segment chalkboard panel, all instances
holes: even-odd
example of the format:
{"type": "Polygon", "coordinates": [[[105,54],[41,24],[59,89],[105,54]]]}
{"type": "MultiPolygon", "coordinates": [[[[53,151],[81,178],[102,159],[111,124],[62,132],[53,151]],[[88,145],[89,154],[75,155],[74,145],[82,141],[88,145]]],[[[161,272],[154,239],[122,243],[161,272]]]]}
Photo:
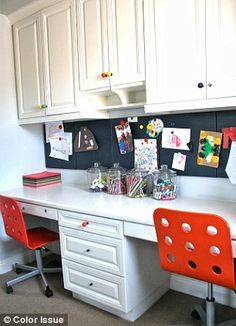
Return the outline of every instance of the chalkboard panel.
{"type": "MultiPolygon", "coordinates": [[[[164,127],[183,128],[191,128],[191,139],[193,146],[193,152],[181,150],[180,152],[187,156],[185,172],[177,171],[177,175],[214,177],[227,177],[224,171],[230,150],[221,150],[220,165],[218,169],[196,165],[200,130],[217,131],[221,131],[223,127],[236,126],[236,111],[222,111],[220,112],[192,113],[184,114],[162,115],[139,117],[137,123],[130,123],[133,139],[149,138],[146,132],[146,128],[148,121],[154,118],[160,118],[164,123],[164,127]],[[143,125],[143,130],[139,127],[143,125]]],[[[68,162],[66,161],[54,159],[49,157],[50,145],[45,142],[45,148],[46,166],[49,168],[86,169],[92,166],[95,162],[99,162],[103,165],[109,167],[115,162],[119,162],[121,166],[130,169],[134,167],[134,153],[120,154],[115,131],[115,126],[120,124],[121,119],[99,120],[65,123],[64,124],[65,131],[72,132],[73,136],[73,141],[80,128],[85,126],[91,130],[94,135],[98,145],[98,151],[78,152],[73,151],[73,154],[68,162]]],[[[158,165],[167,164],[171,169],[173,155],[177,150],[161,148],[161,134],[158,138],[158,165]]],[[[126,121],[126,117],[122,118],[126,121]]]]}

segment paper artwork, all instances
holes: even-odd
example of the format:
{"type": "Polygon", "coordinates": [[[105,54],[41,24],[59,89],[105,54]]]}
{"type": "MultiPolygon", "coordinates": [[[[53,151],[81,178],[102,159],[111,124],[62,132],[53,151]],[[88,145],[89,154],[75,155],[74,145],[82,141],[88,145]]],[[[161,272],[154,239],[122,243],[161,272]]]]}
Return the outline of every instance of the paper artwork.
{"type": "Polygon", "coordinates": [[[158,119],[151,119],[153,120],[149,120],[146,129],[146,133],[147,133],[149,137],[154,138],[158,137],[158,135],[162,132],[164,125],[162,120],[158,119]]]}
{"type": "Polygon", "coordinates": [[[72,155],[72,133],[67,132],[65,133],[56,133],[49,137],[50,147],[51,149],[50,154],[49,156],[54,158],[64,160],[69,161],[69,155],[72,155]]]}
{"type": "Polygon", "coordinates": [[[51,137],[56,133],[64,133],[64,129],[63,122],[61,121],[54,121],[52,122],[47,122],[46,121],[45,126],[46,142],[49,143],[49,137],[51,137]]]}
{"type": "Polygon", "coordinates": [[[186,157],[187,156],[179,152],[178,153],[174,153],[173,157],[172,168],[178,170],[184,171],[185,169],[186,157]]]}
{"type": "Polygon", "coordinates": [[[135,166],[144,169],[148,171],[152,171],[157,169],[157,140],[155,139],[135,139],[134,142],[135,154],[134,152],[135,162],[135,166]]]}
{"type": "Polygon", "coordinates": [[[198,149],[197,164],[214,168],[218,168],[219,164],[219,158],[220,154],[222,137],[222,133],[218,132],[207,131],[201,130],[200,133],[199,145],[198,149]]]}
{"type": "Polygon", "coordinates": [[[187,145],[190,141],[191,133],[191,129],[185,128],[163,128],[162,137],[162,148],[189,150],[189,148],[187,145]]]}
{"type": "Polygon", "coordinates": [[[132,135],[129,123],[127,122],[123,122],[122,124],[115,126],[115,130],[119,148],[120,154],[125,154],[133,151],[132,135]]]}
{"type": "Polygon", "coordinates": [[[228,176],[230,181],[232,184],[236,184],[236,168],[235,170],[236,164],[236,141],[232,141],[231,146],[230,152],[228,160],[225,171],[228,176]]]}
{"type": "Polygon", "coordinates": [[[81,127],[75,138],[74,143],[74,148],[76,152],[80,152],[93,151],[98,149],[98,146],[94,136],[92,132],[86,127],[81,127]]]}

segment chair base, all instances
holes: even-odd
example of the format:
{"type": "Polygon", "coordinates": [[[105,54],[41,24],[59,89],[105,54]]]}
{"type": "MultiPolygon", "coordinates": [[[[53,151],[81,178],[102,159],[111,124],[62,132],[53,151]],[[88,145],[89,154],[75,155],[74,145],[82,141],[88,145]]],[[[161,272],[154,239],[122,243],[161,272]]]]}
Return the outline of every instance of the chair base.
{"type": "Polygon", "coordinates": [[[21,275],[5,283],[6,287],[6,292],[12,294],[13,290],[12,286],[16,284],[29,279],[35,276],[40,275],[43,282],[45,286],[45,295],[48,297],[52,296],[53,294],[52,290],[51,290],[44,274],[45,273],[50,273],[61,272],[62,270],[63,269],[58,267],[54,268],[45,268],[43,267],[42,256],[42,252],[41,248],[39,248],[35,250],[36,258],[36,267],[31,266],[17,263],[15,264],[15,268],[16,272],[24,271],[28,273],[21,275]]]}
{"type": "Polygon", "coordinates": [[[204,310],[202,306],[198,305],[194,306],[194,310],[192,312],[192,317],[196,319],[200,319],[202,322],[202,326],[235,326],[236,324],[236,319],[231,320],[222,322],[217,324],[215,324],[215,313],[214,300],[209,301],[207,297],[206,299],[206,310],[204,310]]]}

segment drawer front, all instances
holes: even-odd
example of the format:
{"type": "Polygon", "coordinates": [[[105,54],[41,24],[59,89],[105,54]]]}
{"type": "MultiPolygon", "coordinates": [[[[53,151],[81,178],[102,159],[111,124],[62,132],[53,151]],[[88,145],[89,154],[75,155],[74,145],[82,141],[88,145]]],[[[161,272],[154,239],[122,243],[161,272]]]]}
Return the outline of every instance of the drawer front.
{"type": "Polygon", "coordinates": [[[23,213],[31,214],[32,215],[39,216],[50,219],[54,220],[58,220],[57,214],[57,210],[55,209],[42,206],[35,205],[22,202],[18,202],[20,206],[23,213]]]}
{"type": "Polygon", "coordinates": [[[66,211],[59,211],[59,225],[68,227],[90,233],[98,234],[110,237],[119,238],[123,238],[123,223],[122,221],[105,218],[84,214],[77,213],[66,211]]]}
{"type": "Polygon", "coordinates": [[[63,227],[59,227],[61,249],[61,253],[62,257],[82,264],[108,272],[123,276],[124,275],[123,252],[123,241],[121,240],[87,233],[73,229],[63,227]]]}
{"type": "Polygon", "coordinates": [[[86,266],[71,262],[62,258],[64,287],[72,292],[85,297],[114,308],[124,311],[125,307],[125,284],[123,278],[93,269],[86,266]]]}

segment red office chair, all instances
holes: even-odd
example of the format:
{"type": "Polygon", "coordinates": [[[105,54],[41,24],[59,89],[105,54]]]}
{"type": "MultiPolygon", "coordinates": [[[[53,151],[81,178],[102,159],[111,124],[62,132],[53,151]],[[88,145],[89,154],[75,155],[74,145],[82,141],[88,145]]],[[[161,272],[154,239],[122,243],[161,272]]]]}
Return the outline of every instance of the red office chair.
{"type": "Polygon", "coordinates": [[[13,292],[12,286],[18,283],[28,279],[37,275],[41,275],[43,282],[45,285],[45,295],[50,298],[53,294],[53,293],[49,286],[45,277],[44,272],[60,272],[62,268],[44,268],[42,261],[42,255],[41,248],[51,242],[55,241],[59,239],[58,233],[52,231],[42,227],[33,228],[27,230],[25,224],[24,217],[18,204],[14,199],[3,196],[0,195],[0,209],[3,218],[5,229],[6,234],[10,237],[14,239],[22,244],[31,250],[35,250],[37,267],[29,266],[16,263],[15,268],[16,273],[20,273],[22,271],[27,271],[27,274],[22,275],[12,280],[6,282],[6,291],[8,294],[13,292]]]}
{"type": "MultiPolygon", "coordinates": [[[[197,213],[167,209],[163,208],[159,208],[154,211],[154,222],[157,235],[161,266],[164,270],[208,282],[208,296],[206,299],[206,313],[201,306],[196,306],[192,313],[192,317],[202,320],[204,326],[215,326],[215,313],[213,291],[213,284],[215,284],[235,290],[236,289],[235,276],[234,260],[232,252],[232,247],[230,229],[228,223],[221,217],[213,214],[197,213]]],[[[218,326],[231,326],[236,325],[236,319],[218,324],[218,326]]]]}

